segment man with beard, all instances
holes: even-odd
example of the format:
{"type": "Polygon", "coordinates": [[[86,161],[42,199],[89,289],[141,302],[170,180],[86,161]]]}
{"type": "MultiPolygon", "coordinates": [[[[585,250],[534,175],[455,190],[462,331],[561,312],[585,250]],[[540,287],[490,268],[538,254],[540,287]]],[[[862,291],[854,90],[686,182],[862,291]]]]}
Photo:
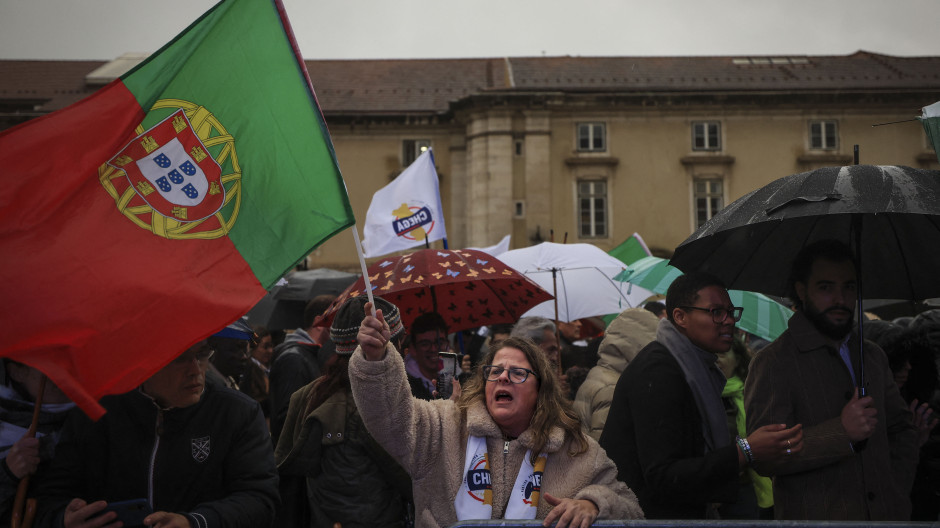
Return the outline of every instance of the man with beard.
{"type": "Polygon", "coordinates": [[[917,459],[916,436],[910,413],[894,381],[884,352],[873,342],[865,341],[864,366],[866,396],[860,397],[856,388],[860,370],[857,333],[852,331],[857,297],[856,271],[851,250],[837,241],[827,240],[808,245],[796,256],[789,281],[791,298],[797,311],[790,319],[787,331],[753,358],[745,388],[745,402],[748,433],[766,424],[803,424],[804,449],[781,459],[753,461],[758,474],[773,476],[776,519],[821,520],[907,521],[912,508],[909,499],[917,459]]]}

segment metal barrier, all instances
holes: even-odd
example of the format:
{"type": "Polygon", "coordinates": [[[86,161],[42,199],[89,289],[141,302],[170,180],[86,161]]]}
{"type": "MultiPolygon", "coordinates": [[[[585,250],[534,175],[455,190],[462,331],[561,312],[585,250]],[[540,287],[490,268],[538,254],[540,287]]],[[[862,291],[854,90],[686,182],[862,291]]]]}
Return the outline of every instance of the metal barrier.
{"type": "MultiPolygon", "coordinates": [[[[703,528],[873,528],[940,528],[940,521],[934,522],[875,522],[853,521],[798,521],[716,520],[607,520],[605,521],[596,521],[592,526],[596,528],[678,528],[682,527],[703,528]]],[[[486,520],[484,521],[463,521],[450,525],[450,528],[487,528],[491,527],[514,528],[533,528],[542,526],[541,521],[497,520],[486,520]]]]}

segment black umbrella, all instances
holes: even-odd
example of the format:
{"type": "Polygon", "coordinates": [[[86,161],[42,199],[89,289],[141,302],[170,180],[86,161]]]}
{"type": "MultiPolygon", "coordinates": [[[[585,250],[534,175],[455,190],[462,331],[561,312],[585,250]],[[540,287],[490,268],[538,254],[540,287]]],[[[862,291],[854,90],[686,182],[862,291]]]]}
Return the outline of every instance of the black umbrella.
{"type": "Polygon", "coordinates": [[[302,326],[303,313],[307,303],[317,295],[326,294],[338,295],[358,279],[359,275],[325,268],[313,269],[315,270],[294,271],[285,276],[286,284],[276,285],[269,292],[247,315],[250,324],[264,326],[270,330],[278,330],[293,329],[302,326]]]}
{"type": "Polygon", "coordinates": [[[722,279],[731,288],[782,296],[787,295],[787,281],[794,258],[803,247],[818,240],[833,239],[846,243],[857,254],[858,296],[861,303],[863,284],[865,295],[871,298],[905,299],[916,300],[940,296],[940,172],[897,166],[854,165],[842,167],[828,167],[781,178],[737,200],[722,210],[677,247],[671,264],[686,272],[695,270],[708,272],[722,279]]]}
{"type": "Polygon", "coordinates": [[[288,284],[272,289],[274,299],[283,300],[309,301],[318,295],[325,294],[339,295],[359,278],[359,274],[344,272],[326,268],[320,268],[311,270],[295,271],[284,276],[288,284]]]}

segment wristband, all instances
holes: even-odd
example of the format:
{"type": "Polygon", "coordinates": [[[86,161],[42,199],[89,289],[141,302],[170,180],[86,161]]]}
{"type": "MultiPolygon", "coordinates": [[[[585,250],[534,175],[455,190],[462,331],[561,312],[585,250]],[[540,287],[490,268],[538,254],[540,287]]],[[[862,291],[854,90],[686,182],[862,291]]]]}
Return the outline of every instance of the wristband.
{"type": "Polygon", "coordinates": [[[754,456],[748,441],[745,437],[736,436],[736,441],[742,452],[744,454],[747,465],[752,465],[755,460],[754,456]]]}

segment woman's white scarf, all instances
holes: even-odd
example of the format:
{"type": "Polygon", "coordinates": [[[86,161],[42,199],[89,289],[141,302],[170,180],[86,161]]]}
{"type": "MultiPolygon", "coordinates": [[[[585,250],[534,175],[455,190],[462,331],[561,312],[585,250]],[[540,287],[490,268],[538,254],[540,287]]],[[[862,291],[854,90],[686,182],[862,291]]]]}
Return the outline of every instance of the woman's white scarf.
{"type": "MultiPolygon", "coordinates": [[[[468,436],[463,482],[454,501],[458,520],[479,519],[492,519],[492,484],[486,439],[482,437],[468,436]]],[[[524,457],[513,487],[503,519],[535,519],[540,496],[542,477],[547,459],[545,455],[541,455],[537,458],[534,467],[531,461],[531,450],[528,450],[524,457]]]]}

